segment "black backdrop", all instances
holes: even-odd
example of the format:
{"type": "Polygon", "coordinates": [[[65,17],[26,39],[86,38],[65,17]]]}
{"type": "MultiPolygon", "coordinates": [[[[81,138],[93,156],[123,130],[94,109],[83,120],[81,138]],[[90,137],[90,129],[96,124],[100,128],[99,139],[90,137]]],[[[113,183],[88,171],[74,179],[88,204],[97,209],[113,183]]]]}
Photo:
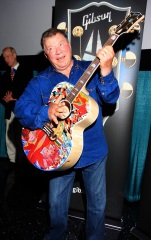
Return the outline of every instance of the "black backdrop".
{"type": "MultiPolygon", "coordinates": [[[[133,115],[136,92],[137,79],[139,68],[143,30],[143,23],[140,23],[141,28],[140,35],[134,39],[130,39],[130,35],[126,38],[131,40],[126,45],[122,47],[122,52],[117,52],[118,62],[118,66],[114,68],[115,74],[118,79],[121,91],[125,83],[130,87],[132,94],[130,97],[126,97],[121,94],[118,102],[118,106],[114,114],[108,118],[104,126],[105,131],[109,148],[109,152],[107,164],[107,195],[106,218],[121,221],[122,216],[123,200],[124,196],[123,195],[126,177],[129,158],[133,115]],[[120,61],[128,51],[135,53],[136,59],[136,64],[132,67],[128,68],[120,61]]],[[[68,36],[74,49],[73,53],[81,56],[78,44],[81,44],[81,52],[84,52],[85,46],[87,39],[84,34],[89,37],[88,31],[84,28],[85,32],[80,39],[75,39],[72,35],[72,30],[74,26],[82,26],[82,22],[78,22],[81,18],[81,8],[82,8],[92,2],[88,0],[79,1],[81,0],[74,1],[70,0],[68,1],[56,0],[54,20],[54,24],[57,28],[61,23],[65,23],[68,36]]],[[[77,178],[73,191],[71,202],[70,214],[81,217],[84,210],[84,205],[83,203],[84,191],[77,178]]],[[[134,12],[140,12],[145,15],[146,7],[146,1],[116,0],[110,0],[105,3],[114,5],[117,12],[121,9],[125,12],[124,8],[128,8],[134,12]]],[[[103,28],[100,21],[100,28],[102,27],[103,31],[99,30],[101,33],[101,40],[103,44],[107,36],[107,25],[104,20],[104,28],[103,28]]],[[[111,26],[116,23],[119,24],[122,19],[121,15],[114,16],[112,20],[111,26]]],[[[84,11],[85,16],[92,16],[93,12],[92,7],[90,10],[84,11]]],[[[94,15],[96,16],[98,13],[98,9],[94,5],[94,15]],[[97,14],[95,15],[95,10],[97,14]]],[[[91,30],[93,26],[95,30],[95,24],[88,24],[91,30]]],[[[100,11],[102,15],[101,6],[99,4],[100,11]]],[[[90,23],[92,23],[93,19],[89,19],[90,23]]],[[[97,3],[104,3],[104,0],[97,3]]],[[[129,91],[125,91],[125,93],[129,91]]]]}

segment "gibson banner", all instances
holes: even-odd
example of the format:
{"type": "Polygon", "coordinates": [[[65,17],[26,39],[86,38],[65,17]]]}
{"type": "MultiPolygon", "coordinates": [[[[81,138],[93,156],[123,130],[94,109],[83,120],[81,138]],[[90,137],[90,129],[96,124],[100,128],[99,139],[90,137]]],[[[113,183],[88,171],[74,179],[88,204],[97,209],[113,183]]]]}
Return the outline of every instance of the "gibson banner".
{"type": "MultiPolygon", "coordinates": [[[[140,58],[143,29],[143,21],[141,21],[130,31],[125,30],[124,34],[119,35],[118,39],[113,46],[116,54],[113,63],[113,67],[114,73],[119,82],[121,92],[119,100],[113,108],[107,107],[107,111],[103,110],[104,118],[104,128],[108,144],[109,150],[107,165],[107,195],[106,218],[121,220],[122,216],[123,200],[123,195],[129,158],[132,126],[134,105],[135,101],[137,80],[138,75],[140,58]]],[[[146,7],[146,0],[143,1],[139,0],[135,1],[127,0],[120,1],[116,0],[93,2],[86,0],[81,1],[79,0],[74,1],[72,0],[64,1],[60,0],[56,0],[54,20],[54,26],[65,31],[72,46],[74,56],[81,60],[92,60],[95,58],[97,50],[103,46],[112,34],[114,34],[122,21],[126,19],[131,12],[145,15],[146,7]]],[[[84,205],[85,193],[81,183],[81,176],[75,181],[71,201],[70,214],[75,216],[84,217],[84,205]]]]}

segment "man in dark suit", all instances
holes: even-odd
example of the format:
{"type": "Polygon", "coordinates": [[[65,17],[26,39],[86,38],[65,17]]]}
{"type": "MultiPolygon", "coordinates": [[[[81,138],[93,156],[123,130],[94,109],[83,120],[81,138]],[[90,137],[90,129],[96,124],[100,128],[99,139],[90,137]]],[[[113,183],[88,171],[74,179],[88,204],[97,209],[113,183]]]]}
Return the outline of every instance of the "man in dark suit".
{"type": "Polygon", "coordinates": [[[6,196],[7,196],[10,191],[11,188],[14,183],[14,170],[17,162],[22,160],[23,155],[23,151],[21,141],[21,129],[22,127],[18,120],[15,116],[13,112],[16,100],[21,96],[24,90],[28,83],[33,77],[33,70],[28,67],[19,62],[18,63],[16,50],[12,47],[5,47],[2,51],[2,55],[4,59],[4,60],[8,66],[8,70],[5,71],[3,75],[3,79],[1,84],[0,95],[0,100],[3,105],[4,105],[5,109],[6,132],[6,142],[7,152],[9,160],[9,169],[10,173],[7,182],[10,182],[7,184],[6,191],[5,190],[6,196]]]}

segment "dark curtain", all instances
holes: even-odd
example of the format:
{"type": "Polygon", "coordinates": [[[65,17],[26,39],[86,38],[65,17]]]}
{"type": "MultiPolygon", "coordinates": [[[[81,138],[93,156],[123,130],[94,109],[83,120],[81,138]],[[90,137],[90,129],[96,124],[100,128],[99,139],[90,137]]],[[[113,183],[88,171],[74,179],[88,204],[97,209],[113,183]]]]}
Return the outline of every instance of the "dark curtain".
{"type": "Polygon", "coordinates": [[[131,144],[130,157],[126,184],[125,191],[125,198],[129,201],[138,201],[140,198],[140,194],[142,178],[144,169],[147,152],[149,139],[149,135],[151,126],[151,71],[140,71],[138,76],[138,80],[136,98],[134,113],[133,122],[131,144]]]}

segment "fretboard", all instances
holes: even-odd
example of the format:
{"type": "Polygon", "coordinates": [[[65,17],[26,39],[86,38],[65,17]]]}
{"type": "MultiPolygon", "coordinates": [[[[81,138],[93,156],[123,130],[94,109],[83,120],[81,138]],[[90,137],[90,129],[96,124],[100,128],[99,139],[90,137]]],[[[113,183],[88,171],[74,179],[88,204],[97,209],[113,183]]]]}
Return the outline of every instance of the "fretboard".
{"type": "MultiPolygon", "coordinates": [[[[72,104],[72,103],[81,90],[87,83],[100,64],[100,61],[98,57],[95,57],[95,58],[88,67],[80,78],[71,91],[66,98],[71,104],[72,104]]],[[[113,34],[107,41],[104,45],[105,46],[109,45],[112,46],[113,46],[113,45],[119,37],[117,34],[113,34]]]]}

